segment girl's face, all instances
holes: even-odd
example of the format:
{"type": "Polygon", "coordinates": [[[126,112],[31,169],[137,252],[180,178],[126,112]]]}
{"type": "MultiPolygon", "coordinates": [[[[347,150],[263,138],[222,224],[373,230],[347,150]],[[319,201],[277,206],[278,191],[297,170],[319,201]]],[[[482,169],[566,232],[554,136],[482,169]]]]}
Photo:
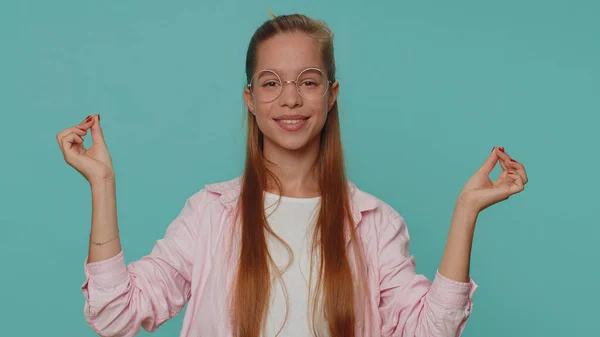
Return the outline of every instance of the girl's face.
{"type": "Polygon", "coordinates": [[[328,111],[333,107],[338,93],[338,83],[327,83],[326,75],[327,71],[323,63],[320,45],[313,39],[304,33],[281,33],[259,44],[257,49],[255,73],[251,84],[251,88],[247,88],[244,93],[245,101],[251,113],[256,117],[257,123],[264,136],[264,144],[265,148],[273,146],[288,150],[300,150],[319,142],[319,136],[326,120],[328,111]],[[298,80],[299,94],[295,82],[285,82],[298,80]],[[316,68],[322,71],[314,70],[307,68],[316,68]]]}

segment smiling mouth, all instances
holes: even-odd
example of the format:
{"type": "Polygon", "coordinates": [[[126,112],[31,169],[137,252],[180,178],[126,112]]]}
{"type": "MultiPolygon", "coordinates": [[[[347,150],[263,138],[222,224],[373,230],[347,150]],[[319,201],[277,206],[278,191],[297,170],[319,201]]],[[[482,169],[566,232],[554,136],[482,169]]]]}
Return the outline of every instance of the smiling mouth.
{"type": "Polygon", "coordinates": [[[308,119],[311,116],[295,115],[290,115],[288,116],[281,116],[278,118],[273,118],[274,120],[279,121],[286,121],[284,122],[293,121],[299,121],[308,119]]]}
{"type": "Polygon", "coordinates": [[[303,128],[303,127],[307,122],[310,118],[311,117],[295,117],[286,119],[285,116],[284,118],[278,119],[274,119],[274,120],[283,130],[290,131],[297,131],[303,128]]]}
{"type": "Polygon", "coordinates": [[[286,119],[274,119],[278,122],[280,122],[286,124],[295,124],[300,123],[308,119],[310,117],[307,117],[303,119],[292,119],[294,120],[286,119]]]}

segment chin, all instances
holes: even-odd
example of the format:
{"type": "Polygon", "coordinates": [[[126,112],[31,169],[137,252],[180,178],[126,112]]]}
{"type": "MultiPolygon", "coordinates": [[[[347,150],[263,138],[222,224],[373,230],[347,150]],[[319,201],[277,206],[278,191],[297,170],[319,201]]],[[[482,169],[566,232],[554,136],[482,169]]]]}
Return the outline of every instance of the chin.
{"type": "Polygon", "coordinates": [[[276,145],[286,150],[291,151],[297,151],[302,149],[306,147],[309,143],[308,139],[286,139],[284,140],[279,140],[274,142],[276,145]]]}
{"type": "Polygon", "coordinates": [[[265,141],[267,141],[276,146],[287,151],[300,151],[310,146],[313,142],[318,141],[318,135],[312,138],[304,137],[286,137],[282,139],[278,137],[274,138],[265,137],[265,141]]]}

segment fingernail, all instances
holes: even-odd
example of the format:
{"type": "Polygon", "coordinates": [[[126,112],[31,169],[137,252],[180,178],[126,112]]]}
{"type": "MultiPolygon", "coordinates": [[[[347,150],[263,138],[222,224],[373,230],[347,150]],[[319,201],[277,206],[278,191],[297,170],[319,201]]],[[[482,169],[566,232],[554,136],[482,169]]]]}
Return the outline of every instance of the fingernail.
{"type": "Polygon", "coordinates": [[[98,121],[100,121],[100,114],[98,114],[98,121]]]}
{"type": "Polygon", "coordinates": [[[517,163],[517,161],[511,158],[510,161],[513,162],[517,163]]]}
{"type": "Polygon", "coordinates": [[[504,149],[504,147],[500,147],[500,149],[499,147],[500,151],[505,152],[504,149]]]}
{"type": "Polygon", "coordinates": [[[84,121],[89,122],[92,120],[92,116],[90,114],[86,119],[86,120],[84,121]]]}
{"type": "Polygon", "coordinates": [[[510,171],[508,171],[508,174],[516,174],[514,172],[510,171]]]}
{"type": "Polygon", "coordinates": [[[496,147],[497,146],[494,146],[491,151],[492,153],[496,147]]]}

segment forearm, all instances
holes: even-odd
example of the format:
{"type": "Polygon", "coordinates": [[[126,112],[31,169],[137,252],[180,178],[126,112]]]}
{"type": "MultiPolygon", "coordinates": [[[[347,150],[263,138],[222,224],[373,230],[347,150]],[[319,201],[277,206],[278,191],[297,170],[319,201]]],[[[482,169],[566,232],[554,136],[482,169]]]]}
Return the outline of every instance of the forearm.
{"type": "Polygon", "coordinates": [[[102,245],[96,245],[91,242],[104,242],[109,240],[118,235],[118,227],[116,203],[116,185],[114,177],[111,178],[90,184],[92,197],[92,220],[88,258],[89,263],[101,261],[116,256],[121,250],[121,243],[118,237],[114,240],[102,245]]]}
{"type": "Polygon", "coordinates": [[[470,258],[474,233],[475,225],[477,218],[478,212],[460,204],[457,204],[454,210],[445,249],[439,269],[440,274],[450,279],[461,282],[468,282],[469,278],[469,274],[470,258]]]}

